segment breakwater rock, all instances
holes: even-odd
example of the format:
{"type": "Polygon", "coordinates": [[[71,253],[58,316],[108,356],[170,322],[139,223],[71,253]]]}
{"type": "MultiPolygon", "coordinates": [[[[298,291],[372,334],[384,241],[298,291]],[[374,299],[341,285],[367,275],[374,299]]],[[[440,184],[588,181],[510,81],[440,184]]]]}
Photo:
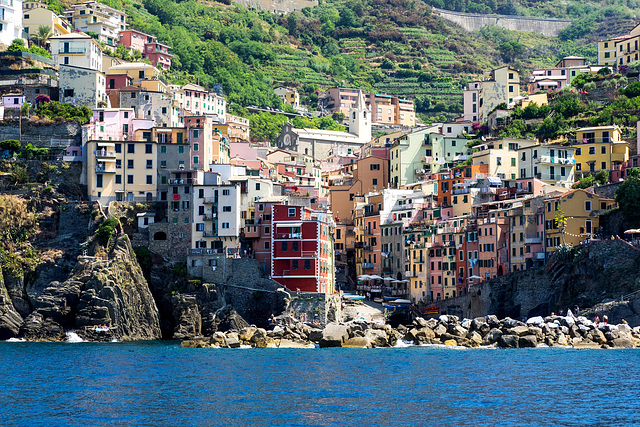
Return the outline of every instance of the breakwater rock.
{"type": "Polygon", "coordinates": [[[418,345],[440,345],[470,347],[493,346],[504,348],[534,348],[540,345],[551,346],[571,346],[575,348],[629,348],[640,347],[640,327],[632,328],[625,324],[611,325],[601,323],[597,325],[584,317],[562,316],[534,317],[525,322],[507,318],[500,320],[494,315],[472,319],[460,319],[456,316],[444,315],[437,319],[418,318],[409,326],[400,325],[397,329],[385,324],[354,321],[342,324],[330,324],[322,329],[301,323],[277,326],[270,330],[249,326],[239,330],[219,331],[210,337],[182,341],[182,347],[203,348],[238,348],[244,345],[259,348],[296,348],[335,347],[361,348],[394,347],[401,341],[418,345]]]}

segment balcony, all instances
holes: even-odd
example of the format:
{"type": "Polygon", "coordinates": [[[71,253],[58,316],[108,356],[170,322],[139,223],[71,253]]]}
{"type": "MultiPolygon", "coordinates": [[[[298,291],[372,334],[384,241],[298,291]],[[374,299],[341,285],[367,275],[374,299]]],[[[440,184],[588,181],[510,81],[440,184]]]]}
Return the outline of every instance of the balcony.
{"type": "Polygon", "coordinates": [[[296,239],[294,240],[302,239],[302,233],[275,233],[274,236],[275,239],[290,240],[296,239]]]}
{"type": "MultiPolygon", "coordinates": [[[[203,198],[203,203],[206,204],[214,204],[218,202],[218,199],[215,197],[207,197],[203,198]]],[[[246,224],[248,223],[246,222],[245,222],[246,224]]],[[[252,223],[253,225],[253,222],[252,223]]]]}
{"type": "Polygon", "coordinates": [[[202,248],[198,249],[190,249],[188,250],[188,254],[195,255],[206,255],[221,254],[223,250],[217,249],[211,249],[202,248]]]}
{"type": "Polygon", "coordinates": [[[300,256],[302,258],[317,258],[318,256],[318,252],[316,251],[301,251],[300,256]]]}
{"type": "Polygon", "coordinates": [[[100,159],[101,158],[114,158],[117,156],[116,155],[115,151],[100,150],[96,150],[95,153],[96,158],[100,159]]]}
{"type": "Polygon", "coordinates": [[[203,215],[203,220],[206,221],[216,221],[217,219],[217,214],[213,214],[211,215],[203,215]]]}
{"type": "Polygon", "coordinates": [[[204,231],[202,232],[202,236],[206,238],[209,237],[217,237],[218,235],[218,234],[215,230],[212,230],[208,231],[204,231]]]}
{"type": "Polygon", "coordinates": [[[525,244],[538,244],[542,243],[542,239],[539,237],[531,237],[529,238],[525,238],[525,244]]]}
{"type": "Polygon", "coordinates": [[[99,166],[95,166],[95,172],[98,173],[114,173],[117,171],[114,169],[106,168],[106,166],[102,165],[103,166],[97,165],[99,166]]]}
{"type": "Polygon", "coordinates": [[[198,183],[197,179],[195,178],[183,178],[179,179],[169,179],[169,184],[174,185],[197,185],[198,183]]]}
{"type": "Polygon", "coordinates": [[[374,268],[374,264],[372,263],[362,263],[362,269],[372,269],[374,268]]]}
{"type": "Polygon", "coordinates": [[[59,49],[59,54],[85,54],[86,52],[86,48],[82,47],[83,48],[78,48],[66,47],[68,48],[63,48],[59,49]]]}

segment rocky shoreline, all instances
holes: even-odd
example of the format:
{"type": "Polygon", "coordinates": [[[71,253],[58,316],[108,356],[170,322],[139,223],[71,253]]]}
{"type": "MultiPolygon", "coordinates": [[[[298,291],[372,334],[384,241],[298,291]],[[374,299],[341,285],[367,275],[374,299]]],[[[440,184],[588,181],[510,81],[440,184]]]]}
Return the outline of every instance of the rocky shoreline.
{"type": "Polygon", "coordinates": [[[613,325],[601,323],[597,325],[585,317],[561,316],[533,317],[524,322],[508,318],[500,320],[494,315],[460,320],[457,316],[443,315],[436,319],[417,318],[410,327],[401,325],[394,329],[390,325],[360,321],[352,321],[340,324],[328,324],[323,329],[300,323],[276,326],[271,331],[251,326],[242,329],[215,333],[210,337],[182,341],[181,346],[195,348],[239,348],[243,346],[258,348],[303,348],[328,347],[366,348],[393,347],[402,342],[418,345],[441,345],[467,347],[493,346],[503,348],[534,348],[540,346],[584,348],[640,348],[640,327],[631,328],[626,324],[613,325]]]}

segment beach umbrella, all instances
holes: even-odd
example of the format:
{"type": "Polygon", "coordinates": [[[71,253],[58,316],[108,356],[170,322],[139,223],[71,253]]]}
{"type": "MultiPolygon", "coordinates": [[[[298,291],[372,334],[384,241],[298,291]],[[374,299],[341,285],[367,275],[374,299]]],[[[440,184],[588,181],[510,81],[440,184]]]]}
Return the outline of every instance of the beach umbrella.
{"type": "Polygon", "coordinates": [[[377,275],[372,275],[371,274],[370,279],[382,279],[382,277],[377,275]]]}
{"type": "Polygon", "coordinates": [[[358,276],[358,279],[361,280],[367,280],[371,278],[371,276],[365,274],[363,275],[358,276]]]}
{"type": "Polygon", "coordinates": [[[482,279],[482,277],[475,275],[473,275],[468,278],[470,279],[482,279]]]}
{"type": "Polygon", "coordinates": [[[384,277],[383,280],[386,281],[392,281],[395,280],[391,277],[384,277]]]}

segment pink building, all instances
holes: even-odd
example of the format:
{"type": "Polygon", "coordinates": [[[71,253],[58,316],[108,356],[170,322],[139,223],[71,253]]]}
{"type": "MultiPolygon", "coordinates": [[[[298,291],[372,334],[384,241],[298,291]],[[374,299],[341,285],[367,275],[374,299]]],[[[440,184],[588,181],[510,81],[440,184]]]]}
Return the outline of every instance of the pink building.
{"type": "Polygon", "coordinates": [[[173,55],[168,53],[169,46],[158,42],[154,40],[153,42],[145,44],[144,49],[144,54],[145,58],[149,59],[154,66],[161,68],[165,71],[169,70],[171,66],[171,59],[173,55]]]}
{"type": "Polygon", "coordinates": [[[101,108],[93,110],[93,115],[88,125],[85,125],[88,131],[88,140],[112,140],[116,141],[133,140],[135,131],[134,127],[135,112],[133,108],[101,108]]]}
{"type": "Polygon", "coordinates": [[[132,86],[133,82],[133,78],[127,74],[116,74],[118,75],[110,74],[105,75],[106,85],[106,93],[108,94],[113,91],[132,86]]]}
{"type": "Polygon", "coordinates": [[[625,179],[626,178],[628,169],[640,167],[640,154],[629,157],[627,161],[622,163],[618,165],[614,165],[614,169],[611,172],[611,182],[615,183],[625,179]]]}
{"type": "Polygon", "coordinates": [[[140,53],[144,53],[145,49],[145,44],[153,41],[155,37],[142,32],[137,30],[129,29],[130,30],[119,31],[119,44],[124,46],[132,50],[136,50],[140,52],[140,53]]]}

